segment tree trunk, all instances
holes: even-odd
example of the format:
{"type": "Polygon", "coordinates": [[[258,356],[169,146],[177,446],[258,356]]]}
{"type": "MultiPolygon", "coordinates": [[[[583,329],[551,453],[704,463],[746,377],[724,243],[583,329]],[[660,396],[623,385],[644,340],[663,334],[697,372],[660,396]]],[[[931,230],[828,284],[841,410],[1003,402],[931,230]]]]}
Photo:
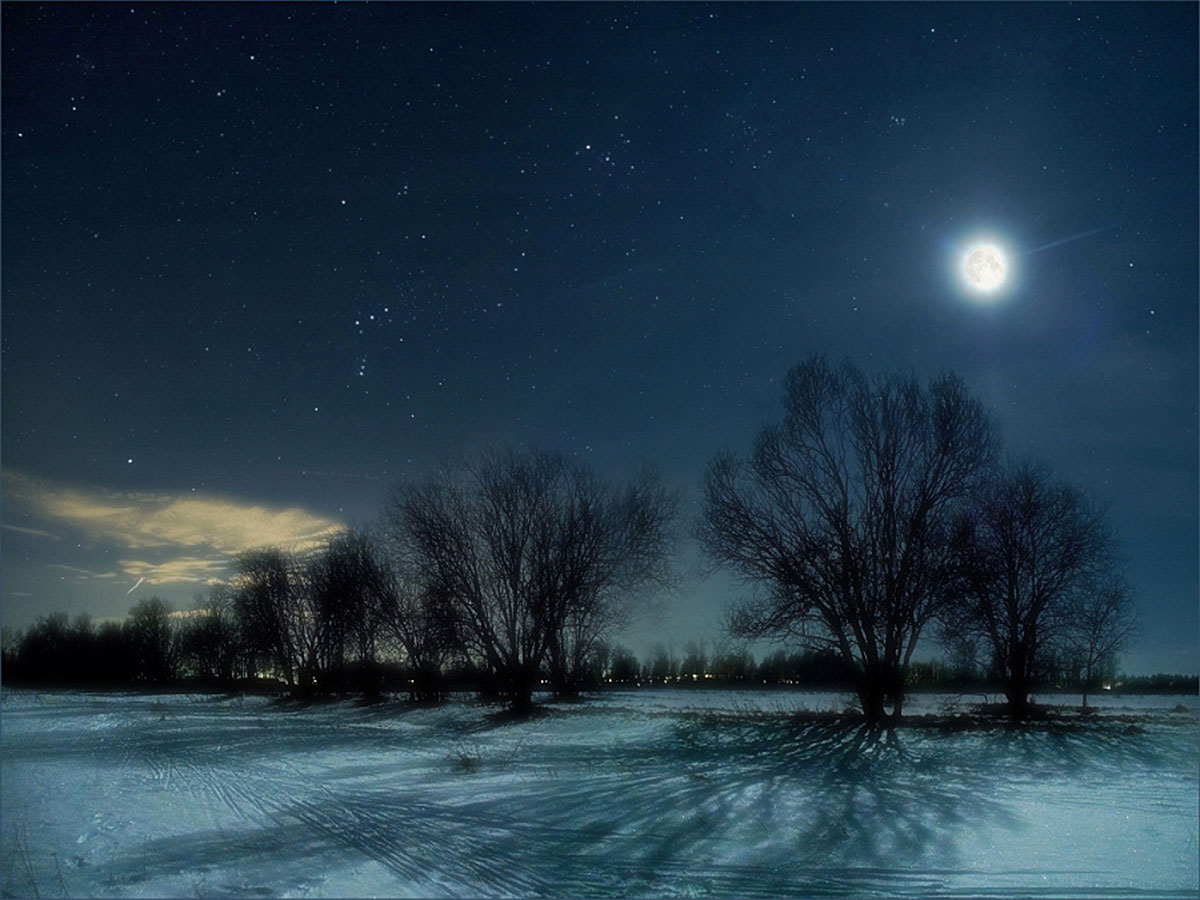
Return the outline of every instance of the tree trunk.
{"type": "Polygon", "coordinates": [[[1030,707],[1029,700],[1030,681],[1029,672],[1029,652],[1027,646],[1020,642],[1014,640],[1010,643],[1009,654],[1009,675],[1005,688],[1009,717],[1015,720],[1023,720],[1028,716],[1030,707]]]}
{"type": "Polygon", "coordinates": [[[557,682],[554,687],[555,696],[569,700],[573,700],[579,696],[579,689],[577,685],[569,680],[564,679],[557,682]]]}
{"type": "Polygon", "coordinates": [[[890,717],[893,721],[900,720],[902,713],[905,687],[904,678],[904,669],[898,666],[889,667],[888,685],[886,700],[890,700],[892,704],[892,711],[890,717]]]}
{"type": "Polygon", "coordinates": [[[501,675],[501,694],[508,702],[512,712],[522,714],[529,712],[532,708],[532,692],[537,679],[537,672],[535,668],[532,672],[527,666],[515,666],[512,670],[501,675]]]}
{"type": "Polygon", "coordinates": [[[1005,692],[1008,703],[1008,711],[1009,717],[1015,720],[1022,720],[1028,717],[1030,710],[1028,679],[1023,675],[1011,678],[1005,692]]]}
{"type": "Polygon", "coordinates": [[[884,705],[885,693],[882,687],[878,683],[861,686],[858,692],[860,703],[866,722],[870,725],[877,725],[885,723],[888,719],[884,705]]]}
{"type": "Polygon", "coordinates": [[[513,713],[524,714],[532,710],[532,685],[523,683],[514,687],[510,697],[510,708],[513,713]]]}

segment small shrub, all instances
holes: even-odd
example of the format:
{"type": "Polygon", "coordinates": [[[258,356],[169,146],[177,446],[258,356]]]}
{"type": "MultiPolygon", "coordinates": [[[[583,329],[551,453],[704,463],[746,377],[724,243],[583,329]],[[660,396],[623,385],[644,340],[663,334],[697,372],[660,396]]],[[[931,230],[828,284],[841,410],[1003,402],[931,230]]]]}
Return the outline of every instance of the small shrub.
{"type": "Polygon", "coordinates": [[[460,774],[476,774],[480,769],[482,762],[478,749],[471,749],[460,743],[458,747],[450,754],[450,760],[454,771],[460,774]]]}

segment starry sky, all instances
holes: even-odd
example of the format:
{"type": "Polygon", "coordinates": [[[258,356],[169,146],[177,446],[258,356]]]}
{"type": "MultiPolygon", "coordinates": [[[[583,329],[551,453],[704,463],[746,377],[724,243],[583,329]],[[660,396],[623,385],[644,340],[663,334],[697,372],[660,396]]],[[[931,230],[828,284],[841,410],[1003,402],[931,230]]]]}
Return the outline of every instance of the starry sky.
{"type": "Polygon", "coordinates": [[[679,590],[623,637],[632,648],[720,636],[723,605],[741,589],[723,574],[703,575],[689,534],[703,468],[719,449],[747,450],[758,428],[780,416],[781,380],[789,366],[817,352],[873,371],[958,372],[999,420],[1010,455],[1040,460],[1106,505],[1147,624],[1124,666],[1133,673],[1197,671],[1197,194],[1197,16],[1195,4],[181,4],[4,4],[2,10],[2,621],[17,628],[50,611],[116,616],[153,591],[183,607],[243,549],[266,542],[303,546],[376,517],[388,487],[472,450],[502,443],[564,451],[617,478],[654,463],[684,495],[679,590]],[[1009,281],[993,295],[971,292],[958,270],[973,240],[989,239],[1009,254],[1009,281]]]}

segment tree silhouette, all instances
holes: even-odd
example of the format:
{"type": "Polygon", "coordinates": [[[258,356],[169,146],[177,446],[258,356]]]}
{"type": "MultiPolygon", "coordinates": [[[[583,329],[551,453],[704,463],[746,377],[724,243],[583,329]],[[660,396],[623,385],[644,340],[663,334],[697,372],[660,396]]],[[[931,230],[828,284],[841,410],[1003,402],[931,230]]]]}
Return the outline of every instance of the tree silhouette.
{"type": "Polygon", "coordinates": [[[671,537],[670,528],[678,507],[678,498],[664,487],[657,473],[648,468],[624,487],[605,484],[594,473],[578,464],[567,467],[564,489],[556,505],[553,542],[554,556],[551,592],[556,597],[547,660],[549,679],[559,695],[575,695],[588,680],[604,636],[631,620],[637,595],[648,588],[667,588],[671,583],[668,561],[671,537]]]}
{"type": "Polygon", "coordinates": [[[914,376],[894,375],[869,378],[847,361],[835,370],[819,357],[793,367],[786,377],[783,421],[760,431],[749,461],[723,453],[710,464],[703,481],[704,506],[697,533],[712,559],[729,565],[762,592],[730,611],[730,631],[747,638],[790,638],[838,653],[851,671],[863,713],[873,723],[888,719],[885,702],[892,699],[892,717],[901,715],[904,670],[926,625],[952,599],[953,569],[948,539],[954,515],[995,457],[997,441],[993,424],[959,378],[944,375],[923,388],[914,376]]]}
{"type": "Polygon", "coordinates": [[[441,586],[434,584],[422,584],[402,576],[395,582],[394,601],[388,610],[385,625],[391,637],[403,653],[407,669],[410,698],[416,701],[435,701],[442,697],[444,682],[444,669],[461,647],[457,609],[441,586]]]}
{"type": "Polygon", "coordinates": [[[1105,655],[1118,649],[1132,633],[1127,626],[1131,614],[1124,591],[1114,584],[1095,593],[1111,576],[1113,541],[1102,514],[1077,487],[1054,480],[1046,468],[1027,463],[1005,469],[986,487],[976,508],[959,522],[955,539],[965,585],[966,603],[945,613],[949,630],[962,635],[978,635],[990,653],[994,674],[1002,683],[1011,717],[1022,718],[1030,713],[1029,693],[1044,680],[1051,662],[1074,648],[1087,657],[1086,665],[1095,666],[1105,655]],[[1105,590],[1110,590],[1111,610],[1104,612],[1105,590]]]}
{"type": "Polygon", "coordinates": [[[68,682],[73,675],[67,667],[72,651],[72,642],[68,615],[63,611],[39,617],[23,635],[15,652],[17,667],[28,681],[45,683],[68,682]]]}
{"type": "Polygon", "coordinates": [[[305,570],[310,614],[316,625],[314,638],[317,646],[313,667],[324,687],[346,686],[351,677],[349,657],[353,657],[353,685],[367,694],[379,690],[379,675],[376,656],[381,632],[395,603],[393,577],[369,535],[359,530],[351,529],[333,538],[323,550],[308,560],[305,570]]]}
{"type": "Polygon", "coordinates": [[[652,649],[652,658],[646,665],[648,679],[657,682],[673,681],[679,675],[679,664],[672,651],[665,645],[659,642],[652,649]]]}
{"type": "Polygon", "coordinates": [[[623,594],[657,578],[665,565],[666,527],[674,513],[673,499],[650,475],[622,490],[606,485],[581,465],[547,452],[505,450],[479,454],[455,472],[443,472],[421,484],[396,487],[385,512],[394,550],[424,590],[452,603],[464,651],[487,667],[500,694],[517,710],[528,708],[543,665],[553,654],[566,680],[606,627],[618,619],[623,594]]]}
{"type": "Polygon", "coordinates": [[[297,639],[297,631],[307,624],[301,609],[293,562],[278,547],[245,552],[236,559],[235,606],[252,675],[261,674],[264,669],[272,669],[290,686],[296,685],[303,645],[297,639]]]}
{"type": "Polygon", "coordinates": [[[625,647],[616,647],[612,652],[609,676],[613,682],[622,684],[635,683],[639,680],[640,674],[639,662],[634,654],[625,647]]]}
{"type": "Polygon", "coordinates": [[[695,681],[703,678],[708,669],[708,657],[705,647],[705,640],[689,641],[685,644],[683,659],[679,666],[679,675],[681,679],[695,681]]]}
{"type": "Polygon", "coordinates": [[[7,625],[0,625],[0,671],[7,669],[11,671],[19,667],[19,652],[25,633],[20,629],[7,625]]]}
{"type": "Polygon", "coordinates": [[[1078,591],[1069,611],[1066,635],[1066,655],[1077,666],[1082,695],[1082,704],[1086,709],[1088,692],[1094,688],[1094,679],[1102,673],[1111,678],[1115,673],[1115,657],[1133,642],[1139,634],[1141,626],[1132,592],[1123,579],[1112,577],[1107,581],[1078,591]]]}
{"type": "Polygon", "coordinates": [[[179,638],[181,663],[200,679],[212,683],[229,684],[233,679],[240,652],[240,647],[233,592],[228,585],[218,584],[211,587],[208,595],[196,594],[191,614],[180,631],[179,638]]]}
{"type": "Polygon", "coordinates": [[[157,595],[141,599],[130,611],[126,626],[134,661],[136,680],[152,683],[165,683],[176,678],[179,646],[170,617],[172,610],[170,605],[157,595]]]}

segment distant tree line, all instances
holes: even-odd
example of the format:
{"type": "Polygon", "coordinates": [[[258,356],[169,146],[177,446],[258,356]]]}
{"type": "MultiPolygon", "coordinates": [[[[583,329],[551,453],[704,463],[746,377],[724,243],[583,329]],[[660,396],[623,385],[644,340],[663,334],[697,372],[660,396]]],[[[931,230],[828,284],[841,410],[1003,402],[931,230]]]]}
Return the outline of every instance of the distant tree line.
{"type": "Polygon", "coordinates": [[[959,378],[947,374],[923,385],[913,374],[867,375],[848,362],[836,367],[816,356],[792,368],[784,383],[784,418],[761,429],[747,456],[719,453],[705,472],[695,533],[713,565],[729,567],[744,580],[748,594],[729,607],[727,634],[735,640],[778,640],[782,648],[758,662],[745,651],[692,644],[679,659],[661,646],[642,662],[610,642],[638,611],[640,599],[673,586],[672,562],[679,497],[650,469],[626,481],[607,481],[581,462],[538,450],[485,451],[420,481],[395,485],[373,529],[347,531],[309,555],[265,547],[239,556],[231,584],[216,586],[182,616],[155,597],[140,602],[122,624],[48,616],[5,647],[4,675],[41,681],[160,684],[184,675],[220,686],[270,677],[296,693],[406,689],[414,699],[435,700],[452,684],[466,683],[523,711],[543,684],[567,697],[601,683],[784,683],[849,686],[868,721],[882,724],[901,717],[905,693],[915,686],[995,685],[1004,692],[1013,717],[1027,716],[1035,689],[1070,685],[1086,693],[1114,681],[1118,656],[1138,634],[1136,607],[1103,512],[1083,492],[1032,461],[1003,459],[997,426],[959,378]],[[922,639],[942,645],[945,663],[918,663],[912,658],[922,639]]]}
{"type": "Polygon", "coordinates": [[[25,632],[6,630],[3,639],[2,675],[5,683],[29,683],[71,686],[87,685],[112,686],[135,684],[158,684],[173,680],[179,672],[179,633],[169,616],[171,607],[157,596],[139,601],[124,621],[104,621],[97,626],[88,614],[79,615],[72,621],[64,611],[42,616],[25,632]]]}
{"type": "MultiPolygon", "coordinates": [[[[71,687],[194,687],[218,689],[289,686],[270,665],[259,671],[242,643],[231,590],[219,584],[207,595],[197,595],[193,608],[178,614],[159,596],[141,600],[124,620],[95,624],[87,614],[71,619],[63,612],[44,616],[25,631],[5,630],[2,673],[5,683],[71,687]]],[[[572,693],[616,687],[789,687],[818,690],[852,690],[855,675],[839,654],[828,650],[773,650],[758,658],[747,648],[726,642],[687,641],[680,651],[659,642],[642,659],[625,646],[597,640],[574,676],[572,693]]],[[[479,691],[495,695],[491,674],[460,655],[412,658],[395,641],[378,642],[373,666],[364,670],[358,656],[345,657],[312,684],[307,693],[400,692],[419,700],[438,699],[448,691],[479,691]]],[[[1131,677],[1112,668],[1090,673],[1067,660],[1051,659],[1044,665],[1039,690],[1132,693],[1198,693],[1198,677],[1163,673],[1131,677]]],[[[911,663],[905,675],[906,689],[985,692],[1003,689],[995,673],[968,661],[942,658],[911,663]]],[[[548,665],[539,672],[539,687],[554,690],[548,665]]]]}

